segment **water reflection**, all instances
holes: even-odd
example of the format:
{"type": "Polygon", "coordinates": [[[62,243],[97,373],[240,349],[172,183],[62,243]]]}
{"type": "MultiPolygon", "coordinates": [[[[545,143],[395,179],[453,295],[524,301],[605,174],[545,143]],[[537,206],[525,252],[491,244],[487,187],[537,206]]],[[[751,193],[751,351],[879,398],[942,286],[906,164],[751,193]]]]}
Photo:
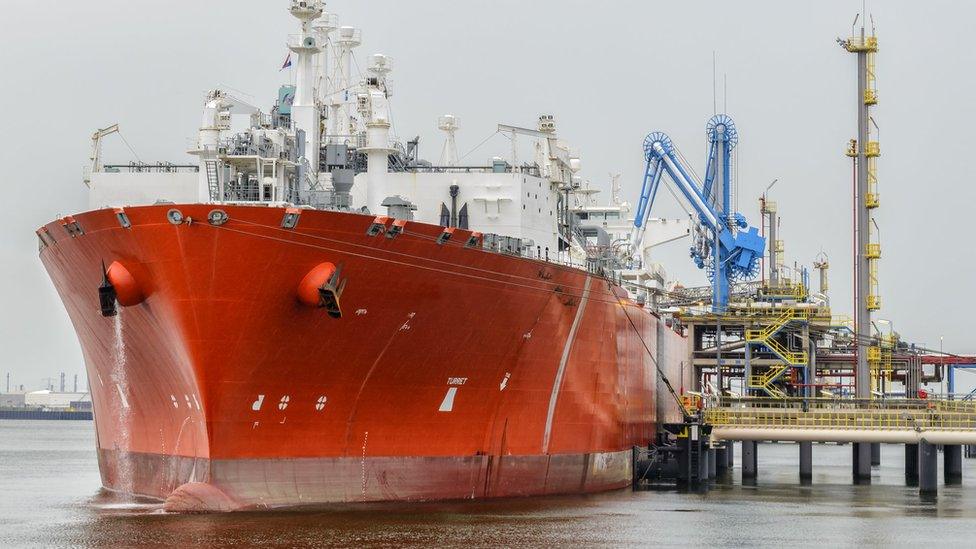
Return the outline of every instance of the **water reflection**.
{"type": "Polygon", "coordinates": [[[375,545],[437,546],[670,545],[748,545],[804,546],[901,545],[935,540],[969,546],[976,521],[976,489],[963,485],[940,486],[937,501],[920,499],[917,488],[904,485],[902,447],[883,446],[882,466],[875,469],[871,485],[854,486],[851,482],[850,447],[815,445],[812,484],[800,485],[796,445],[761,445],[758,478],[754,485],[743,485],[739,468],[702,491],[655,490],[635,493],[630,490],[587,496],[435,503],[357,504],[286,511],[199,515],[164,514],[160,503],[146,500],[118,501],[112,493],[99,490],[92,436],[63,431],[92,428],[60,425],[33,426],[34,439],[22,431],[12,437],[7,425],[0,421],[0,435],[28,447],[16,451],[0,446],[0,472],[5,480],[19,474],[20,491],[0,487],[0,511],[13,545],[128,546],[136,545],[165,546],[352,546],[375,545]],[[39,474],[24,472],[29,461],[41,461],[39,474]],[[51,439],[37,448],[36,432],[51,439]],[[34,493],[29,511],[21,494],[34,493]]]}

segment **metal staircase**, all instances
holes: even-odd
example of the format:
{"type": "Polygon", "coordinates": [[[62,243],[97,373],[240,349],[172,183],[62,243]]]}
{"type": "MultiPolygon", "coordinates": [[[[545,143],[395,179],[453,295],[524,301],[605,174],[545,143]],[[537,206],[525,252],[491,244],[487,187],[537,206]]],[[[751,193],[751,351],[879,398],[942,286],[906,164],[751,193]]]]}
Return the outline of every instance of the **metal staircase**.
{"type": "Polygon", "coordinates": [[[205,166],[207,179],[210,197],[210,199],[216,201],[222,198],[218,196],[219,192],[218,162],[215,160],[205,160],[205,166]]]}
{"type": "Polygon", "coordinates": [[[791,367],[805,365],[808,360],[808,351],[792,351],[786,347],[774,337],[792,321],[798,317],[797,311],[793,308],[785,308],[779,315],[761,329],[749,329],[744,332],[747,343],[761,344],[767,348],[784,363],[768,369],[764,373],[750,376],[749,383],[750,388],[761,389],[771,396],[777,398],[783,398],[788,395],[773,384],[791,367]]]}
{"type": "Polygon", "coordinates": [[[773,384],[773,383],[791,367],[786,364],[779,364],[760,374],[750,376],[749,383],[749,388],[761,389],[765,391],[768,395],[777,398],[784,398],[788,395],[773,384]]]}

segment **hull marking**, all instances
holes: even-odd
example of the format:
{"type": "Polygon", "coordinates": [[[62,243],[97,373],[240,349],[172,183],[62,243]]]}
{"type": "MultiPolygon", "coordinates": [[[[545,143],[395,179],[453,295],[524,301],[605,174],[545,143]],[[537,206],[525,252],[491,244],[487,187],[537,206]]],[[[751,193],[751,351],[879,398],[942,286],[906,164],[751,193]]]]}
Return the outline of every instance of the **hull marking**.
{"type": "Polygon", "coordinates": [[[119,394],[122,407],[128,409],[129,405],[124,391],[120,384],[116,383],[116,387],[119,394]]]}
{"type": "Polygon", "coordinates": [[[566,365],[574,342],[579,325],[589,297],[590,285],[591,279],[587,276],[584,284],[582,296],[576,312],[576,314],[564,347],[557,372],[553,384],[548,410],[542,444],[542,453],[548,454],[553,421],[558,398],[565,372],[566,365]]]}
{"type": "Polygon", "coordinates": [[[263,401],[265,397],[265,395],[261,394],[259,394],[256,400],[252,403],[251,407],[253,411],[260,411],[261,408],[263,404],[263,401]]]}
{"type": "Polygon", "coordinates": [[[453,411],[454,399],[458,389],[457,387],[449,387],[445,396],[439,407],[439,412],[449,412],[453,411]]]}
{"type": "Polygon", "coordinates": [[[507,372],[506,372],[500,384],[500,391],[504,390],[507,386],[509,380],[511,376],[511,373],[507,372]]]}

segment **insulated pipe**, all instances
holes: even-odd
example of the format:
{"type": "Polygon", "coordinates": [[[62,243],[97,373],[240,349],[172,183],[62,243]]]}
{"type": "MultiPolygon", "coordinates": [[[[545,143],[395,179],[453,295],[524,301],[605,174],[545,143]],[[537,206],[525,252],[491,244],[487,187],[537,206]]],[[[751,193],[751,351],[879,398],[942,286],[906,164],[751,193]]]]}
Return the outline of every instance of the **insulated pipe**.
{"type": "Polygon", "coordinates": [[[976,430],[960,430],[956,431],[940,430],[909,430],[838,429],[826,428],[821,429],[803,428],[799,429],[766,427],[733,427],[713,426],[712,435],[715,439],[750,441],[787,441],[840,442],[917,444],[923,442],[931,444],[976,444],[976,430]]]}

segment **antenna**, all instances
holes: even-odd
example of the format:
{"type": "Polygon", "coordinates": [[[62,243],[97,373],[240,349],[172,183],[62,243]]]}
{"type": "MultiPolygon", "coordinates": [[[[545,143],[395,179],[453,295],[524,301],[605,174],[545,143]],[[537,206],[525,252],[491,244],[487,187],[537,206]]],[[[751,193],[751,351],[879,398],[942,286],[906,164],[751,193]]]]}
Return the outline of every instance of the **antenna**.
{"type": "Polygon", "coordinates": [[[727,104],[727,73],[723,73],[723,112],[727,114],[728,113],[727,104]]]}
{"type": "Polygon", "coordinates": [[[713,115],[717,113],[717,101],[716,96],[717,92],[716,90],[717,86],[716,81],[716,53],[713,49],[713,115]]]}

